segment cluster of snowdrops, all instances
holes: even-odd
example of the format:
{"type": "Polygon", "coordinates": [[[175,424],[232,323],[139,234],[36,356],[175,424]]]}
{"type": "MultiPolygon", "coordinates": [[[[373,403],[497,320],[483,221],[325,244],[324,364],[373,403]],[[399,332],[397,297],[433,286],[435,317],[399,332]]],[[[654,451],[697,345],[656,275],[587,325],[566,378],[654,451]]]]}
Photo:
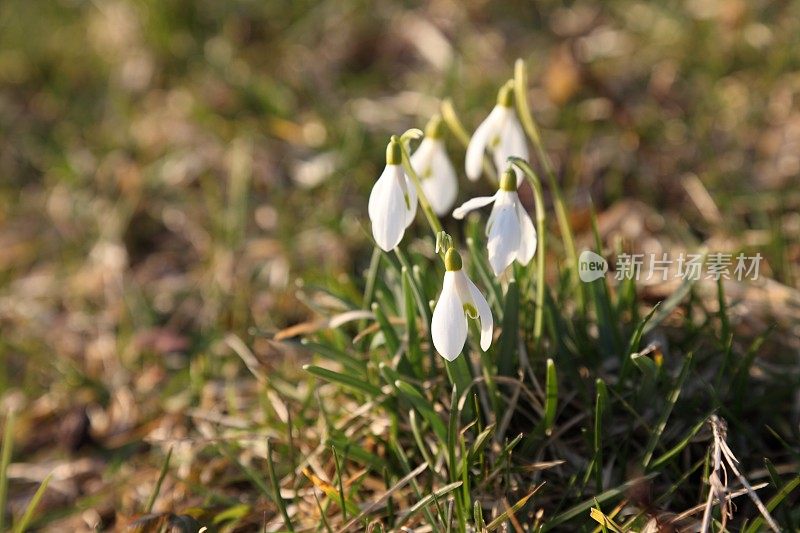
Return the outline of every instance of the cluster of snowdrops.
{"type": "MultiPolygon", "coordinates": [[[[498,191],[492,196],[473,198],[453,210],[457,196],[458,184],[456,171],[446,152],[443,137],[444,124],[439,116],[432,117],[417,148],[410,156],[408,145],[411,138],[420,137],[422,133],[392,137],[386,148],[386,166],[371,191],[368,208],[374,240],[380,248],[388,252],[400,244],[407,227],[413,222],[419,203],[435,232],[441,230],[437,217],[449,215],[462,220],[469,211],[493,204],[486,226],[488,259],[494,273],[498,278],[515,261],[526,266],[534,256],[537,246],[537,234],[531,219],[520,201],[517,190],[523,179],[521,170],[510,163],[515,159],[528,160],[526,137],[514,106],[513,82],[509,82],[499,89],[496,106],[470,137],[465,156],[465,175],[472,181],[478,180],[484,172],[485,158],[487,152],[500,175],[498,191]]],[[[445,233],[444,255],[445,271],[442,290],[432,315],[431,334],[435,349],[450,362],[462,352],[467,337],[468,319],[477,319],[480,324],[480,347],[485,351],[489,348],[493,335],[493,317],[487,300],[463,270],[461,256],[445,233]]]]}

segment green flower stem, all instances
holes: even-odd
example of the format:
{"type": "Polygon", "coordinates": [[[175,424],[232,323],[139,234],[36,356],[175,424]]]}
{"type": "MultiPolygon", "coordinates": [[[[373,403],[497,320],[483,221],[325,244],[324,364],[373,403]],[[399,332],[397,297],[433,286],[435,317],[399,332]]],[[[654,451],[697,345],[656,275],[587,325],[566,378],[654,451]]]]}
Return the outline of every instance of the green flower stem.
{"type": "MultiPolygon", "coordinates": [[[[464,127],[456,112],[450,99],[445,99],[441,105],[441,112],[442,118],[448,128],[464,147],[467,148],[470,140],[470,136],[464,127]]],[[[497,173],[486,156],[484,154],[483,169],[493,184],[497,184],[498,180],[497,173]]]]}
{"type": "Polygon", "coordinates": [[[571,274],[573,282],[578,289],[577,293],[580,308],[584,309],[584,295],[580,285],[578,274],[578,261],[575,243],[561,191],[558,185],[551,161],[544,148],[538,127],[529,108],[526,97],[527,79],[527,73],[525,62],[521,59],[517,59],[515,65],[514,86],[515,90],[517,111],[524,130],[535,148],[539,160],[547,176],[549,184],[553,192],[555,208],[557,219],[564,243],[568,261],[571,266],[571,274]]]}
{"type": "Polygon", "coordinates": [[[441,114],[443,119],[451,132],[459,141],[462,144],[466,147],[469,143],[470,137],[457,115],[451,100],[448,98],[443,101],[441,105],[441,114]]]}
{"type": "Polygon", "coordinates": [[[536,253],[536,283],[534,329],[533,333],[535,345],[538,349],[542,332],[545,279],[545,262],[546,242],[545,211],[541,181],[528,163],[521,158],[513,157],[509,161],[523,172],[533,188],[536,217],[536,226],[538,241],[536,253]]]}
{"type": "MultiPolygon", "coordinates": [[[[435,237],[439,232],[444,231],[428,200],[422,187],[421,180],[413,168],[410,162],[410,157],[406,146],[404,142],[400,142],[402,153],[402,163],[406,172],[413,182],[417,192],[419,203],[435,237]]],[[[402,136],[405,138],[406,134],[402,136]]]]}

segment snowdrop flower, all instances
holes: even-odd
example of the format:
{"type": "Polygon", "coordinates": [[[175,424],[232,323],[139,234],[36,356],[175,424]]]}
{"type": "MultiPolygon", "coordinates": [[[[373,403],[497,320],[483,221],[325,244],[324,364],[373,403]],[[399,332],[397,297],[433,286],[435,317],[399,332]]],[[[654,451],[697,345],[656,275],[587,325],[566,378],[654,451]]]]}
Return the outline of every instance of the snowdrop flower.
{"type": "Polygon", "coordinates": [[[406,228],[410,225],[414,218],[417,207],[417,193],[413,184],[405,173],[402,166],[402,149],[399,140],[392,139],[387,146],[385,168],[375,184],[371,192],[368,205],[368,210],[372,225],[373,237],[380,248],[388,252],[397,246],[402,239],[406,228]]]}
{"type": "Polygon", "coordinates": [[[433,342],[436,349],[446,360],[452,361],[461,353],[467,338],[467,318],[480,319],[480,342],[481,349],[485,351],[491,346],[493,327],[493,318],[487,301],[474,284],[466,275],[462,269],[462,261],[460,255],[454,248],[450,248],[445,254],[445,272],[442,291],[433,313],[431,330],[433,342]]]}
{"type": "Polygon", "coordinates": [[[442,135],[443,126],[441,118],[437,115],[431,119],[426,128],[425,135],[418,148],[410,158],[410,163],[422,181],[422,188],[434,211],[440,217],[449,212],[455,201],[457,193],[457,183],[455,171],[447,155],[442,135]]]}
{"type": "MultiPolygon", "coordinates": [[[[469,142],[466,153],[465,168],[467,177],[475,182],[481,175],[484,152],[488,149],[493,156],[495,164],[498,170],[505,167],[509,157],[514,156],[527,160],[529,155],[524,133],[514,108],[513,83],[508,81],[499,91],[496,105],[489,115],[478,127],[469,142]]],[[[522,171],[516,170],[518,185],[522,180],[522,171]]]]}
{"type": "Polygon", "coordinates": [[[455,219],[463,219],[468,212],[495,202],[486,226],[487,244],[490,263],[494,272],[498,276],[516,259],[521,265],[527,265],[534,255],[537,244],[537,235],[531,219],[521,204],[517,192],[517,180],[513,169],[507,169],[502,176],[499,189],[494,196],[473,198],[454,210],[453,215],[455,219]]]}

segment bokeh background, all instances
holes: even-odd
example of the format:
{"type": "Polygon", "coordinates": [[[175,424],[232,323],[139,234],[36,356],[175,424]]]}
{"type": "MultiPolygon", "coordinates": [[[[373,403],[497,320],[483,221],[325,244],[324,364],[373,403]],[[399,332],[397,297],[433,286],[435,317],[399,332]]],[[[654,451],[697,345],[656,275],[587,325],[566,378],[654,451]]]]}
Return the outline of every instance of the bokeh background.
{"type": "MultiPolygon", "coordinates": [[[[387,136],[423,125],[448,96],[469,131],[490,111],[497,87],[512,75],[514,59],[522,57],[530,67],[530,101],[579,228],[591,205],[601,213],[644,207],[680,227],[681,239],[731,241],[765,255],[765,273],[785,290],[787,303],[797,295],[800,255],[800,5],[794,1],[696,0],[574,2],[453,0],[406,2],[347,0],[295,1],[7,0],[0,4],[0,400],[3,412],[17,410],[8,506],[19,514],[48,471],[55,474],[37,514],[36,525],[56,531],[120,527],[143,513],[168,447],[182,483],[167,478],[153,511],[232,506],[249,488],[227,455],[206,451],[219,426],[254,433],[254,442],[229,452],[246,464],[261,453],[272,417],[281,417],[281,400],[262,390],[236,351],[247,351],[264,372],[274,372],[287,399],[309,383],[299,376],[303,355],[296,345],[274,342],[275,333],[310,319],[314,306],[298,288],[360,275],[370,258],[366,197],[381,167],[387,136]]],[[[490,190],[487,183],[465,184],[459,199],[490,190]]],[[[462,167],[462,148],[448,139],[457,168],[462,167]]]]}

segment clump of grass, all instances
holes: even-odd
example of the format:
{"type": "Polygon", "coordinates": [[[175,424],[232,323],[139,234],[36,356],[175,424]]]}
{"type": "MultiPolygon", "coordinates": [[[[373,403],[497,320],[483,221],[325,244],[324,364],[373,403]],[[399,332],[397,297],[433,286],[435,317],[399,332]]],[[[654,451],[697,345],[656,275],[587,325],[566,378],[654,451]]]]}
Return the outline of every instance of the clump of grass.
{"type": "MultiPolygon", "coordinates": [[[[353,297],[345,284],[328,289],[348,313],[367,306],[372,312],[370,319],[315,333],[307,340],[316,361],[305,370],[330,385],[319,390],[326,404],[326,446],[337,442],[336,477],[351,476],[335,495],[345,501],[360,501],[362,527],[388,529],[410,524],[427,525],[435,531],[490,531],[503,527],[520,531],[591,530],[593,522],[613,531],[638,531],[656,527],[690,528],[699,523],[694,506],[709,491],[707,470],[701,470],[710,446],[706,421],[716,412],[741,432],[751,461],[762,457],[792,465],[795,450],[776,446],[763,427],[747,423],[752,401],[741,402],[747,388],[758,385],[726,361],[733,357],[723,295],[717,323],[712,315],[698,328],[687,313],[677,327],[695,332],[681,342],[667,343],[676,309],[692,305],[692,286],[681,287],[669,301],[644,306],[631,283],[612,286],[605,277],[585,284],[578,280],[576,246],[565,202],[535,122],[527,109],[525,67],[518,61],[515,76],[516,104],[553,198],[555,215],[545,214],[543,188],[534,166],[518,158],[511,161],[525,173],[534,194],[540,239],[537,260],[528,267],[515,266],[510,274],[496,282],[479,255],[484,239],[473,219],[464,232],[470,239],[469,275],[483,282],[502,327],[498,341],[485,353],[470,339],[462,355],[450,364],[438,357],[428,335],[431,318],[426,306],[435,299],[443,272],[430,238],[387,254],[375,249],[363,295],[353,297]],[[332,407],[339,402],[360,406],[356,416],[332,407]],[[562,257],[543,244],[560,238],[562,257]]],[[[327,524],[347,530],[359,521],[348,519],[345,504],[338,513],[321,506],[327,524]]],[[[775,384],[768,394],[784,409],[797,377],[775,384]]],[[[463,137],[461,121],[451,103],[446,101],[442,113],[456,138],[463,137]]],[[[769,511],[780,507],[786,529],[800,519],[789,500],[780,500],[769,511]]],[[[759,515],[741,501],[734,521],[739,525],[759,515]]],[[[789,497],[779,479],[757,488],[789,497]]],[[[309,518],[298,515],[283,518],[303,528],[309,518]]],[[[725,500],[742,495],[733,488],[717,496],[725,500]]],[[[605,253],[598,235],[596,253],[605,253]]]]}

